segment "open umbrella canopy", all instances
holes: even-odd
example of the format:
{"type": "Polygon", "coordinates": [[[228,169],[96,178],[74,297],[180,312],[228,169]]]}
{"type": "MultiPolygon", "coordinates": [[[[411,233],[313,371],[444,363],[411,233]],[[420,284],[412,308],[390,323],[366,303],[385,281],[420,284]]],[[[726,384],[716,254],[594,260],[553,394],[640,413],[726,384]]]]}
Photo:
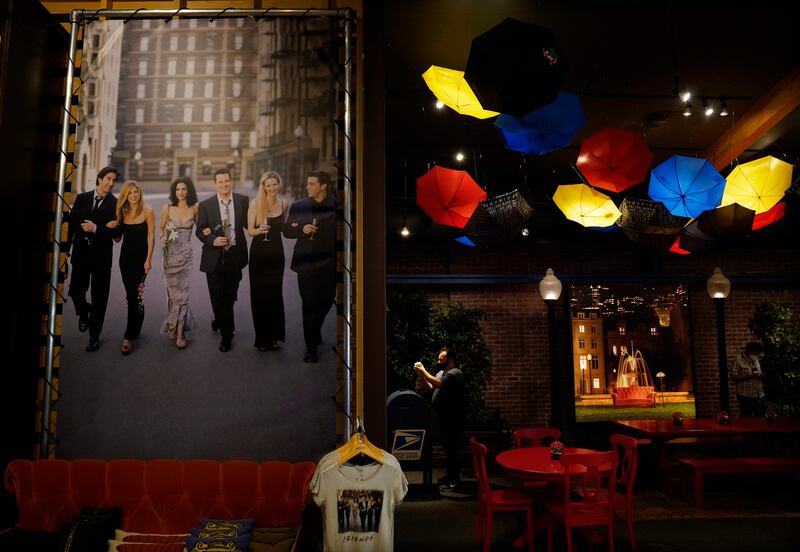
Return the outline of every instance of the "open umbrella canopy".
{"type": "Polygon", "coordinates": [[[695,219],[691,221],[680,231],[680,247],[688,251],[697,251],[710,248],[715,245],[744,235],[751,230],[755,213],[754,211],[735,203],[729,205],[705,211],[695,219]]]}
{"type": "Polygon", "coordinates": [[[738,166],[729,174],[726,180],[726,185],[721,202],[722,206],[736,203],[754,210],[758,214],[764,213],[770,210],[782,197],[791,184],[792,170],[792,165],[771,156],[767,156],[738,166]]]}
{"type": "Polygon", "coordinates": [[[671,215],[663,204],[648,199],[625,197],[620,205],[621,216],[617,222],[631,241],[650,246],[661,248],[673,242],[684,224],[685,220],[671,215]]]}
{"type": "Polygon", "coordinates": [[[461,228],[465,226],[480,202],[486,199],[486,192],[464,171],[435,166],[416,180],[416,203],[435,223],[461,228]]]}
{"type": "Polygon", "coordinates": [[[786,211],[786,202],[778,202],[769,211],[755,215],[752,226],[752,230],[759,230],[783,218],[786,211]]]}
{"type": "Polygon", "coordinates": [[[520,117],[556,100],[566,69],[566,62],[549,29],[507,17],[499,24],[472,40],[468,59],[465,70],[465,77],[484,108],[520,117]]]}
{"type": "Polygon", "coordinates": [[[576,164],[590,185],[617,193],[644,181],[652,161],[653,156],[639,133],[612,128],[608,128],[583,140],[576,164]]]}
{"type": "Polygon", "coordinates": [[[669,252],[681,255],[686,255],[691,253],[691,251],[686,250],[680,247],[680,236],[675,238],[673,243],[669,249],[669,252]]]}
{"type": "Polygon", "coordinates": [[[717,207],[720,203],[725,185],[725,180],[707,160],[675,155],[653,169],[651,175],[648,192],[649,196],[654,200],[663,203],[673,215],[687,217],[696,217],[704,211],[717,207]]]}
{"type": "Polygon", "coordinates": [[[553,197],[554,202],[564,214],[566,218],[587,227],[607,227],[615,223],[620,216],[620,211],[608,196],[595,190],[584,184],[575,184],[558,186],[553,197]]]}
{"type": "Polygon", "coordinates": [[[467,115],[480,119],[484,119],[500,115],[496,112],[484,109],[464,78],[464,72],[433,65],[421,75],[426,84],[439,101],[460,114],[467,115]]]}
{"type": "Polygon", "coordinates": [[[568,146],[585,123],[586,119],[578,95],[561,91],[555,101],[528,114],[521,118],[503,114],[494,123],[502,135],[508,148],[523,153],[539,155],[568,146]]]}

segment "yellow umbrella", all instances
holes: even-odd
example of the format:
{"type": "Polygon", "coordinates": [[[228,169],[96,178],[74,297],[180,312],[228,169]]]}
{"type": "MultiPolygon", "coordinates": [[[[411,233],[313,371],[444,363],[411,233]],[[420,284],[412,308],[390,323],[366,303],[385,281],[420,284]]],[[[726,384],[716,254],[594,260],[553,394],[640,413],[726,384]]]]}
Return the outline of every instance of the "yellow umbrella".
{"type": "Polygon", "coordinates": [[[603,194],[584,184],[559,185],[553,197],[554,202],[564,214],[566,218],[587,227],[605,227],[613,225],[621,214],[619,210],[611,199],[607,195],[603,194]]]}
{"type": "Polygon", "coordinates": [[[464,78],[464,72],[432,65],[422,76],[428,87],[440,101],[460,114],[469,115],[481,119],[485,119],[499,115],[500,113],[483,109],[479,101],[464,78]]]}
{"type": "Polygon", "coordinates": [[[720,206],[736,203],[753,210],[758,214],[769,211],[783,196],[785,192],[791,185],[792,165],[771,156],[767,156],[738,166],[729,174],[726,180],[726,184],[720,206]]]}

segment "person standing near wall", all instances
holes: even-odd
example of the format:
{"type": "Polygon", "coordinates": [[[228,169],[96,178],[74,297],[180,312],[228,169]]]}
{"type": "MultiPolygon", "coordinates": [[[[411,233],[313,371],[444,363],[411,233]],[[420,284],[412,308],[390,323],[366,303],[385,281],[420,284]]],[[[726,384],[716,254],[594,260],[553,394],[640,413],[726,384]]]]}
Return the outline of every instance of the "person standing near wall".
{"type": "Polygon", "coordinates": [[[736,383],[736,394],[742,417],[759,417],[765,414],[765,406],[763,383],[765,377],[760,365],[760,359],[763,358],[764,352],[762,344],[756,340],[746,344],[743,351],[735,359],[731,375],[731,379],[736,383]]]}
{"type": "Polygon", "coordinates": [[[414,368],[428,389],[433,389],[432,399],[432,405],[438,420],[440,442],[445,452],[447,471],[446,476],[439,480],[440,490],[454,490],[460,482],[461,463],[460,452],[465,417],[464,376],[463,371],[455,366],[455,355],[453,351],[445,347],[440,350],[437,360],[437,370],[436,375],[431,375],[421,362],[416,362],[414,368]]]}

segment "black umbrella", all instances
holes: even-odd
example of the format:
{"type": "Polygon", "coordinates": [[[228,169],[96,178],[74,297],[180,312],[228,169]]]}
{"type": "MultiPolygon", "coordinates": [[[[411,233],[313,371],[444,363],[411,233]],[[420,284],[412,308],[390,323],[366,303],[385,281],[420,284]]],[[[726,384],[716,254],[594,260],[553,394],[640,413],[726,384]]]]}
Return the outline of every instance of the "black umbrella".
{"type": "Polygon", "coordinates": [[[480,101],[482,108],[521,117],[543,106],[555,101],[566,70],[566,62],[560,49],[556,44],[550,29],[506,17],[501,23],[472,40],[464,77],[480,101]]]}
{"type": "Polygon", "coordinates": [[[619,207],[621,215],[616,224],[622,229],[630,240],[641,244],[658,248],[666,247],[672,244],[680,231],[686,219],[672,215],[663,204],[647,199],[626,197],[619,207]]]}
{"type": "Polygon", "coordinates": [[[755,211],[742,206],[736,203],[705,211],[681,230],[680,239],[680,247],[692,252],[710,248],[716,244],[747,234],[752,228],[755,211]]]}

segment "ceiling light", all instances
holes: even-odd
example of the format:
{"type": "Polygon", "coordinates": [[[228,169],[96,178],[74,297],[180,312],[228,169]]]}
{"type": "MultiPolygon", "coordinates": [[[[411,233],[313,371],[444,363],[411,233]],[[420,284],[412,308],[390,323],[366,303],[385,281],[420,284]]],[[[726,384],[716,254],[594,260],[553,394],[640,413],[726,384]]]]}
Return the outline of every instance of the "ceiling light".
{"type": "Polygon", "coordinates": [[[720,110],[719,114],[721,117],[725,117],[729,115],[728,106],[724,99],[720,99],[720,110]]]}
{"type": "Polygon", "coordinates": [[[409,229],[405,223],[403,223],[403,225],[400,231],[400,235],[404,238],[405,238],[409,237],[411,233],[409,229]]]}
{"type": "Polygon", "coordinates": [[[522,227],[521,234],[523,237],[528,237],[530,233],[528,228],[526,227],[527,228],[523,228],[522,227]]]}
{"type": "Polygon", "coordinates": [[[463,153],[461,152],[457,152],[456,157],[455,155],[456,160],[460,162],[464,160],[465,157],[463,153]]]}
{"type": "Polygon", "coordinates": [[[691,116],[692,112],[692,108],[693,106],[691,102],[686,102],[682,113],[684,117],[688,117],[691,116]]]}
{"type": "Polygon", "coordinates": [[[708,103],[706,99],[704,97],[702,103],[704,114],[707,116],[711,116],[714,112],[714,108],[712,104],[708,103]]]}
{"type": "Polygon", "coordinates": [[[680,97],[681,101],[686,102],[688,102],[691,97],[691,93],[687,90],[685,90],[680,93],[680,97]]]}
{"type": "Polygon", "coordinates": [[[438,101],[438,99],[435,104],[435,107],[438,109],[443,109],[445,105],[442,101],[438,101]]]}

